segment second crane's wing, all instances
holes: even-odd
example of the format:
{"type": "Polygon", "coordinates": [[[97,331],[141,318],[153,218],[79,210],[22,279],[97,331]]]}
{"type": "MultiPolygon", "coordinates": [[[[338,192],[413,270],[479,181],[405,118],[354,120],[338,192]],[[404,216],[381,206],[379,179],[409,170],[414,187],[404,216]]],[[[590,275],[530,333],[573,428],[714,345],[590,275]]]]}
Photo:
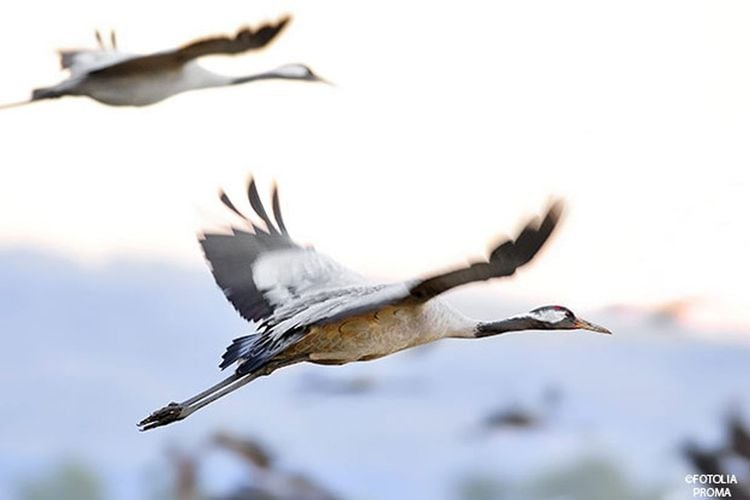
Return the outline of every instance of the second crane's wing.
{"type": "Polygon", "coordinates": [[[226,206],[247,222],[248,230],[233,228],[227,233],[205,232],[199,240],[217,283],[238,312],[248,321],[261,321],[269,317],[281,305],[291,300],[325,290],[367,284],[364,278],[311,248],[302,247],[290,238],[282,219],[277,190],[273,190],[272,207],[275,222],[271,220],[258,194],[255,182],[251,180],[248,187],[248,202],[263,225],[254,224],[222,192],[221,199],[226,206]]]}
{"type": "Polygon", "coordinates": [[[72,76],[82,75],[103,67],[107,67],[138,56],[133,54],[129,54],[110,49],[66,49],[58,51],[61,68],[69,70],[72,76]]]}
{"type": "Polygon", "coordinates": [[[178,67],[195,58],[210,55],[231,55],[263,47],[273,40],[289,21],[290,17],[285,17],[273,24],[265,24],[256,29],[245,27],[238,31],[234,37],[218,36],[196,41],[175,49],[141,56],[134,56],[122,61],[94,69],[87,74],[92,76],[109,77],[123,77],[160,70],[167,70],[178,67]]]}
{"type": "Polygon", "coordinates": [[[59,60],[61,69],[70,71],[72,78],[108,66],[140,56],[136,54],[125,53],[118,50],[114,31],[110,31],[110,37],[111,43],[109,47],[104,46],[100,32],[97,30],[95,33],[98,44],[98,48],[92,49],[62,49],[58,50],[59,60]]]}

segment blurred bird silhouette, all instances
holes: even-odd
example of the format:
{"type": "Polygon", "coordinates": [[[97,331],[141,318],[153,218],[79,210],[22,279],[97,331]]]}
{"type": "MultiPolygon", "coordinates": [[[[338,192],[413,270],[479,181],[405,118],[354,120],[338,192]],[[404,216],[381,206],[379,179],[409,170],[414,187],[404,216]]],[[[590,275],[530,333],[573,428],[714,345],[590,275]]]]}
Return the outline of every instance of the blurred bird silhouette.
{"type": "Polygon", "coordinates": [[[559,405],[562,398],[562,392],[561,388],[554,386],[549,386],[543,390],[540,404],[532,405],[516,403],[502,407],[488,413],[482,420],[482,426],[484,430],[521,429],[530,429],[544,426],[547,422],[554,419],[553,414],[559,405]]]}
{"type": "Polygon", "coordinates": [[[201,497],[198,490],[198,473],[197,475],[198,462],[197,458],[181,449],[174,447],[170,447],[167,451],[167,458],[171,463],[174,470],[175,490],[175,500],[199,500],[201,497]]]}
{"type": "Polygon", "coordinates": [[[727,478],[731,474],[735,474],[738,484],[727,484],[733,499],[744,500],[750,500],[750,433],[741,418],[739,411],[732,411],[725,421],[726,431],[726,443],[712,448],[702,448],[691,442],[685,443],[682,448],[682,453],[688,461],[695,469],[694,473],[714,475],[720,475],[727,478]]]}
{"type": "Polygon", "coordinates": [[[683,445],[683,453],[690,463],[696,468],[698,473],[705,474],[721,474],[723,467],[721,462],[723,454],[721,450],[709,450],[701,448],[694,443],[690,442],[683,445]]]}
{"type": "Polygon", "coordinates": [[[539,415],[525,408],[517,407],[511,407],[500,410],[493,411],[485,417],[483,423],[484,427],[493,429],[510,428],[531,428],[540,425],[542,420],[539,415]]]}
{"type": "Polygon", "coordinates": [[[197,89],[235,85],[261,80],[278,79],[325,82],[306,66],[301,64],[288,64],[266,72],[240,77],[217,74],[206,69],[197,62],[199,58],[212,55],[232,55],[262,48],[272,41],[289,22],[290,18],[286,17],[275,23],[264,25],[256,29],[245,27],[238,31],[234,37],[218,36],[195,41],[179,48],[146,54],[133,54],[119,51],[114,31],[110,36],[110,46],[106,47],[98,30],[95,35],[100,46],[96,49],[60,50],[60,63],[62,68],[70,71],[69,77],[54,86],[34,89],[30,100],[0,106],[6,108],[22,105],[41,100],[69,96],[87,96],[102,103],[115,106],[144,106],[156,103],[176,94],[197,89]]]}
{"type": "Polygon", "coordinates": [[[313,393],[331,395],[357,395],[371,392],[377,389],[379,385],[378,381],[372,377],[364,375],[345,378],[339,378],[310,374],[304,378],[301,388],[306,394],[313,393]]]}
{"type": "Polygon", "coordinates": [[[248,474],[226,494],[215,496],[208,496],[201,490],[199,482],[200,468],[208,450],[202,447],[200,451],[196,450],[191,453],[175,447],[168,448],[167,456],[174,471],[174,499],[179,500],[333,500],[338,498],[320,485],[303,474],[285,471],[275,466],[271,452],[256,440],[238,437],[228,433],[220,432],[213,436],[209,444],[213,448],[228,451],[249,466],[248,474]]]}
{"type": "Polygon", "coordinates": [[[255,467],[263,469],[267,469],[271,467],[273,461],[273,457],[268,449],[256,441],[249,439],[242,439],[224,432],[217,432],[212,439],[214,445],[234,453],[255,467]]]}
{"type": "Polygon", "coordinates": [[[302,247],[290,238],[282,218],[277,189],[272,192],[272,208],[275,222],[271,220],[258,194],[255,181],[248,185],[248,202],[263,225],[252,222],[222,192],[221,201],[242,220],[246,228],[202,234],[200,241],[216,281],[234,307],[246,320],[258,323],[257,332],[235,339],[225,352],[220,368],[236,365],[233,375],[182,403],[172,403],[154,412],[138,424],[142,431],[183,419],[203,407],[259,377],[267,375],[280,368],[305,361],[318,364],[333,365],[376,359],[399,351],[445,338],[480,338],[522,330],[566,330],[581,329],[610,334],[607,329],[576,317],[569,309],[561,306],[546,306],[498,321],[483,322],[470,319],[442,302],[437,296],[455,287],[478,281],[510,276],[527,263],[540,251],[557,225],[562,209],[561,203],[552,203],[542,219],[529,221],[515,238],[504,240],[493,249],[488,259],[428,277],[393,283],[373,283],[311,248],[302,247]]]}
{"type": "Polygon", "coordinates": [[[735,412],[729,416],[727,424],[729,435],[729,442],[730,450],[740,456],[750,461],[750,432],[741,419],[739,413],[735,412]]]}
{"type": "Polygon", "coordinates": [[[217,433],[213,440],[214,445],[233,453],[253,468],[253,478],[250,484],[242,485],[227,496],[221,497],[221,500],[335,500],[337,497],[315,482],[302,474],[286,472],[274,466],[271,453],[264,446],[252,439],[242,438],[226,433],[217,433]]]}

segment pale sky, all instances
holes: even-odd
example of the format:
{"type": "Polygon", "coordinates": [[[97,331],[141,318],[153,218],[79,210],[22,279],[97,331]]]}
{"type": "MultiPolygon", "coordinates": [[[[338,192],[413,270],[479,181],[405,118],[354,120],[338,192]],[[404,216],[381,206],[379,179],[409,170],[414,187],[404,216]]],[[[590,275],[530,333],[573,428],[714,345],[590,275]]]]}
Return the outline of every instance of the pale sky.
{"type": "Polygon", "coordinates": [[[688,297],[698,298],[696,317],[728,325],[750,325],[750,302],[747,298],[750,200],[750,4],[743,1],[602,1],[449,2],[243,1],[181,2],[71,0],[63,3],[19,3],[0,16],[0,39],[5,67],[0,85],[0,103],[24,99],[33,87],[52,85],[64,76],[58,70],[55,48],[93,46],[93,29],[117,29],[121,50],[150,52],[292,13],[295,19],[277,41],[261,53],[206,61],[212,69],[237,74],[259,72],[290,62],[305,62],[337,87],[291,82],[268,82],[183,94],[149,108],[111,108],[83,98],[65,98],[0,112],[0,214],[0,245],[28,245],[96,264],[121,256],[166,259],[197,268],[204,265],[194,234],[223,221],[216,194],[220,186],[239,196],[251,172],[265,188],[278,181],[288,229],[297,237],[364,273],[388,279],[408,278],[482,255],[499,234],[515,231],[526,217],[541,213],[550,197],[563,197],[568,203],[567,216],[553,240],[535,262],[512,279],[487,286],[487,293],[584,310],[615,304],[645,305],[688,297]]]}

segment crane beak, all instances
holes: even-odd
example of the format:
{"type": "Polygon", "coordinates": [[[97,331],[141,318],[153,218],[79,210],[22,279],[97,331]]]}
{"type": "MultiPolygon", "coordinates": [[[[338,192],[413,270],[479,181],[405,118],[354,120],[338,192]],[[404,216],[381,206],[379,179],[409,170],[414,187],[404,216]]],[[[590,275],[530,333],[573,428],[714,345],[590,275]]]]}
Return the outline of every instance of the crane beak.
{"type": "Polygon", "coordinates": [[[606,328],[587,321],[580,319],[576,319],[575,326],[577,328],[605,334],[612,334],[612,332],[606,328]]]}
{"type": "Polygon", "coordinates": [[[314,81],[318,82],[323,83],[330,86],[336,86],[335,83],[331,82],[331,81],[321,77],[317,75],[314,75],[314,81]]]}

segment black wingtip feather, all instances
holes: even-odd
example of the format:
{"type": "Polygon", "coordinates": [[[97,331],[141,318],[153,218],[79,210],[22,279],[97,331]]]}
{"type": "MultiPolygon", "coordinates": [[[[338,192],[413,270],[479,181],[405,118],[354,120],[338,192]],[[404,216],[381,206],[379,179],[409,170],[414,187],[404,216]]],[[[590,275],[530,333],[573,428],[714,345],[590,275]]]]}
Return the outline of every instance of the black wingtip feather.
{"type": "Polygon", "coordinates": [[[526,264],[537,255],[549,238],[557,224],[562,213],[563,206],[561,201],[554,201],[549,207],[541,223],[536,219],[530,220],[515,239],[506,238],[492,250],[487,262],[480,262],[474,263],[467,267],[435,276],[416,283],[410,289],[410,294],[420,300],[427,300],[454,287],[471,282],[514,275],[517,269],[526,264]]]}
{"type": "Polygon", "coordinates": [[[238,210],[223,190],[221,190],[219,196],[222,203],[226,206],[232,211],[244,220],[248,221],[247,217],[238,210]]]}
{"type": "Polygon", "coordinates": [[[248,186],[248,198],[251,206],[255,212],[263,221],[266,226],[269,233],[274,234],[279,234],[279,232],[269,217],[260,199],[254,179],[251,179],[248,186]]]}
{"type": "Polygon", "coordinates": [[[277,30],[280,31],[291,21],[292,17],[290,14],[285,14],[278,22],[276,26],[277,30]]]}
{"type": "Polygon", "coordinates": [[[517,267],[523,266],[533,259],[542,248],[549,238],[560,220],[563,209],[563,201],[555,200],[550,204],[540,224],[538,218],[531,219],[524,227],[515,240],[509,240],[497,247],[490,256],[490,261],[505,260],[512,263],[517,267]]]}
{"type": "Polygon", "coordinates": [[[278,187],[275,183],[273,187],[272,202],[272,208],[275,220],[278,227],[282,234],[288,235],[288,232],[284,223],[281,212],[279,199],[278,192],[278,187]]]}
{"type": "Polygon", "coordinates": [[[261,46],[268,44],[271,41],[282,31],[291,20],[291,16],[287,14],[283,17],[275,24],[268,24],[260,28],[255,35],[260,41],[261,46]]]}
{"type": "MultiPolygon", "coordinates": [[[[198,234],[198,239],[215,280],[225,295],[242,317],[249,321],[260,321],[272,314],[276,306],[268,301],[264,290],[259,290],[254,282],[253,265],[262,255],[276,251],[300,247],[285,234],[280,234],[273,224],[268,224],[269,218],[260,202],[255,185],[251,180],[247,190],[254,210],[258,212],[257,217],[262,218],[263,222],[253,223],[254,216],[249,211],[247,216],[240,212],[224,192],[219,193],[222,203],[245,222],[246,227],[239,228],[230,226],[230,232],[203,232],[198,234]]],[[[282,226],[284,221],[277,217],[282,226]]],[[[277,196],[274,202],[278,204],[277,196]]]]}
{"type": "Polygon", "coordinates": [[[550,205],[540,228],[540,231],[550,233],[558,223],[564,214],[565,206],[563,200],[558,199],[553,201],[550,205]]]}

